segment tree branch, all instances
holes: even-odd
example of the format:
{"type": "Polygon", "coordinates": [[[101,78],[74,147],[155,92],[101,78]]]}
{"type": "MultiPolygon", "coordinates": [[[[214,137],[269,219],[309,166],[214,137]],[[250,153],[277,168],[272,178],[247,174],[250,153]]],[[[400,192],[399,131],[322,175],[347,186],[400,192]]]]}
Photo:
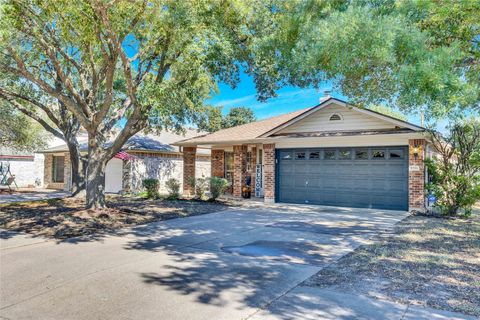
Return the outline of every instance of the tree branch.
{"type": "Polygon", "coordinates": [[[63,134],[59,131],[55,129],[51,126],[44,120],[35,113],[30,110],[29,110],[16,101],[16,100],[0,91],[0,98],[1,98],[8,102],[14,107],[18,110],[20,111],[27,116],[38,122],[44,129],[60,139],[65,140],[65,138],[63,134]]]}

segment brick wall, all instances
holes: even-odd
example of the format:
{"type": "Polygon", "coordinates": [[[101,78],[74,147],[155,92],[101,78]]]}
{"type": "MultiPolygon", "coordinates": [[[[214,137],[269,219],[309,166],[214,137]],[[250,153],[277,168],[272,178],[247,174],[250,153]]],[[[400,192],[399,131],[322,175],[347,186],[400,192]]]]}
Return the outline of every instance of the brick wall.
{"type": "Polygon", "coordinates": [[[425,210],[425,196],[424,192],[425,174],[424,159],[424,155],[426,144],[424,139],[410,139],[409,142],[409,210],[425,210]],[[416,145],[421,149],[417,157],[414,156],[413,149],[416,145]]]}
{"type": "Polygon", "coordinates": [[[275,144],[263,144],[264,156],[264,198],[265,202],[275,202],[275,144]]]}
{"type": "Polygon", "coordinates": [[[215,149],[211,151],[211,176],[219,177],[223,178],[224,176],[225,157],[224,150],[219,149],[215,149]]]}
{"type": "Polygon", "coordinates": [[[71,168],[70,163],[69,152],[62,155],[65,156],[64,183],[56,183],[52,181],[53,159],[54,154],[45,154],[44,167],[44,184],[46,188],[57,189],[63,189],[68,190],[70,183],[70,174],[71,168]]]}
{"type": "Polygon", "coordinates": [[[188,182],[190,177],[195,177],[195,169],[196,151],[196,147],[184,147],[183,150],[183,191],[184,195],[192,195],[194,194],[194,190],[189,190],[191,189],[188,182]]]}
{"type": "Polygon", "coordinates": [[[45,154],[44,161],[44,186],[47,188],[49,188],[49,184],[51,183],[52,179],[52,172],[53,156],[50,154],[45,154]]]}
{"type": "Polygon", "coordinates": [[[245,185],[246,169],[246,161],[247,145],[233,145],[234,159],[234,168],[233,191],[233,196],[240,197],[242,193],[242,186],[245,185]]]}
{"type": "Polygon", "coordinates": [[[63,189],[66,191],[70,191],[72,186],[71,175],[71,162],[70,158],[69,153],[65,153],[64,156],[65,157],[64,164],[64,184],[63,189]]]}
{"type": "Polygon", "coordinates": [[[252,193],[254,196],[255,190],[255,179],[256,169],[256,165],[257,159],[256,161],[257,153],[257,149],[256,147],[252,147],[251,152],[251,161],[250,166],[251,170],[249,174],[250,174],[251,180],[251,187],[252,193]]]}
{"type": "Polygon", "coordinates": [[[122,166],[122,191],[126,193],[130,193],[132,190],[132,178],[131,180],[132,164],[133,160],[124,160],[122,166]]]}

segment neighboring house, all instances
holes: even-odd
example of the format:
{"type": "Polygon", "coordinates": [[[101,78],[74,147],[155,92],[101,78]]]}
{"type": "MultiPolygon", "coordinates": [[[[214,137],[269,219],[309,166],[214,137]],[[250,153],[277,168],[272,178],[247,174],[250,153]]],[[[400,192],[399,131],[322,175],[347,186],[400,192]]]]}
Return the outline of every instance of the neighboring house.
{"type": "MultiPolygon", "coordinates": [[[[2,147],[0,150],[0,161],[3,167],[9,166],[11,174],[15,176],[15,182],[17,186],[21,188],[30,187],[38,187],[42,186],[43,176],[43,155],[30,152],[21,152],[2,147]]],[[[15,188],[15,185],[11,186],[15,188]]]]}
{"type": "MultiPolygon", "coordinates": [[[[178,147],[171,145],[172,142],[198,135],[197,131],[188,129],[185,135],[174,134],[169,132],[163,132],[159,135],[142,135],[138,134],[130,138],[122,148],[121,152],[112,158],[107,164],[105,172],[105,191],[109,193],[137,192],[142,190],[142,180],[148,178],[160,179],[160,192],[166,192],[165,183],[168,179],[173,178],[183,181],[183,159],[182,154],[178,147]]],[[[69,154],[66,144],[42,151],[45,156],[44,185],[48,188],[71,190],[71,175],[69,154]]],[[[202,149],[196,156],[196,165],[195,170],[197,178],[210,176],[210,150],[202,149]]],[[[87,153],[87,143],[81,143],[80,148],[82,153],[87,153]]]]}
{"type": "MultiPolygon", "coordinates": [[[[429,148],[424,128],[370,110],[358,108],[338,99],[326,97],[317,106],[255,122],[180,141],[174,144],[183,147],[184,165],[184,180],[196,174],[194,168],[195,155],[199,148],[211,148],[212,176],[226,177],[233,185],[233,196],[241,197],[242,187],[249,181],[257,196],[264,196],[265,202],[303,203],[338,206],[409,210],[423,210],[425,206],[424,185],[426,175],[423,160],[429,148]]],[[[189,186],[184,183],[184,193],[190,193],[189,186]]]]}

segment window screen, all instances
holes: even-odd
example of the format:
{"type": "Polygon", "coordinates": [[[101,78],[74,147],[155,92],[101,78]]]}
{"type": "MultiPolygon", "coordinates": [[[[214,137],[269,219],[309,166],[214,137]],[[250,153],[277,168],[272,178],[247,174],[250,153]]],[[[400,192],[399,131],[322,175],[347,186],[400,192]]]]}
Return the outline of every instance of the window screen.
{"type": "Polygon", "coordinates": [[[53,156],[53,165],[52,170],[53,168],[52,177],[52,182],[59,183],[63,183],[64,181],[64,169],[65,157],[63,156],[53,156]]]}

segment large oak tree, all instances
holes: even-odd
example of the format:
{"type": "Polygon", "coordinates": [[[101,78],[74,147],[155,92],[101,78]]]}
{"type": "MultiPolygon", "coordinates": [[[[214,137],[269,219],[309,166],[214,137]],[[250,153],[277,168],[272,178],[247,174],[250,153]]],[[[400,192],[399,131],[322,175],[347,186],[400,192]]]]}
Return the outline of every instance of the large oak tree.
{"type": "Polygon", "coordinates": [[[262,77],[262,68],[258,67],[250,50],[253,38],[270,31],[269,18],[276,10],[261,1],[113,1],[90,0],[76,1],[58,0],[54,1],[12,0],[2,4],[1,39],[1,71],[18,78],[13,84],[2,83],[9,95],[14,96],[18,87],[26,83],[33,90],[58,102],[88,133],[88,152],[86,182],[86,204],[88,208],[101,208],[105,206],[104,193],[104,173],[106,164],[132,135],[148,127],[160,130],[169,129],[180,130],[183,125],[202,121],[204,114],[203,103],[216,88],[219,80],[234,86],[239,80],[239,71],[241,64],[255,78],[260,99],[265,98],[272,94],[267,79],[262,77]]]}
{"type": "Polygon", "coordinates": [[[260,40],[257,46],[264,52],[264,64],[270,66],[269,75],[277,87],[287,83],[302,87],[320,87],[326,80],[333,84],[334,88],[350,98],[350,102],[366,106],[373,104],[387,105],[409,113],[423,112],[427,118],[436,118],[473,111],[479,112],[480,88],[479,66],[480,16],[480,0],[445,1],[431,0],[366,0],[350,1],[346,0],[328,1],[307,0],[303,1],[288,1],[284,9],[286,14],[275,16],[276,31],[260,40]]]}

